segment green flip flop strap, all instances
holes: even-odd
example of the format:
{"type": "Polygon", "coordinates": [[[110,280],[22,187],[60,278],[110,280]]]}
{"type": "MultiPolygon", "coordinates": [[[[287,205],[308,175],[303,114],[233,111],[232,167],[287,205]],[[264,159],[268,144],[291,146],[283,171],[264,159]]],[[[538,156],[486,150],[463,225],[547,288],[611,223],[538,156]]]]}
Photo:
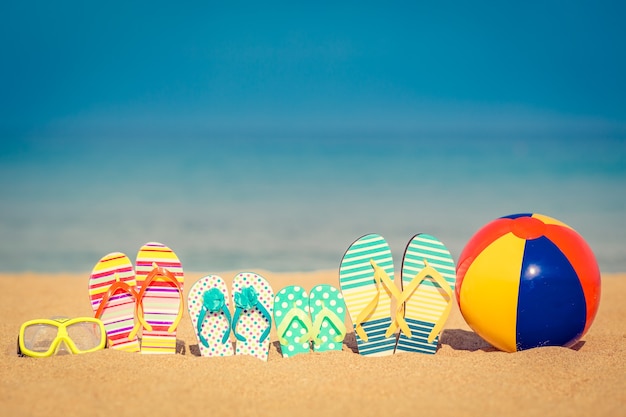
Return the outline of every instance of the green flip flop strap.
{"type": "Polygon", "coordinates": [[[338,331],[338,335],[334,339],[335,342],[342,342],[345,337],[347,330],[343,321],[339,317],[336,313],[326,307],[322,301],[322,307],[321,311],[317,315],[312,328],[316,330],[314,340],[317,345],[319,345],[323,342],[319,339],[319,335],[321,332],[322,325],[325,319],[328,319],[334,328],[338,331]]]}
{"type": "Polygon", "coordinates": [[[303,343],[306,341],[311,340],[312,336],[312,332],[314,328],[307,313],[297,307],[295,303],[284,317],[280,324],[277,328],[277,332],[280,344],[284,346],[288,345],[288,342],[285,338],[285,334],[294,319],[299,319],[303,324],[308,332],[296,339],[296,343],[303,343]]]}

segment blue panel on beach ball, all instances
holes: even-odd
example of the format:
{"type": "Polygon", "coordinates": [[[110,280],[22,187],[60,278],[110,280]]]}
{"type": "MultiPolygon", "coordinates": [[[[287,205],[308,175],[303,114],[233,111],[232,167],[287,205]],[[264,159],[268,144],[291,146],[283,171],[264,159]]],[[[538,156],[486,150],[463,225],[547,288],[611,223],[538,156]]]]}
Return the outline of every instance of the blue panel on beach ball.
{"type": "Polygon", "coordinates": [[[577,275],[568,259],[556,245],[546,237],[526,241],[520,277],[519,296],[517,318],[517,338],[518,350],[547,345],[556,346],[568,345],[572,340],[577,340],[581,335],[585,327],[587,313],[584,293],[577,275]]]}

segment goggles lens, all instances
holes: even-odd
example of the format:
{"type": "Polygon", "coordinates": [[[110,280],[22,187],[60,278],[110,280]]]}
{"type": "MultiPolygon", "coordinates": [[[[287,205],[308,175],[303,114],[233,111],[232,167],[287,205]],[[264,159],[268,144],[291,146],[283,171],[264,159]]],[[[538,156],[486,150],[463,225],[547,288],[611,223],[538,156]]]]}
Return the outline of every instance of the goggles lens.
{"type": "Polygon", "coordinates": [[[58,328],[59,327],[47,324],[33,324],[25,327],[23,335],[23,342],[25,347],[29,350],[36,352],[46,352],[49,350],[56,338],[58,333],[58,328]]]}
{"type": "Polygon", "coordinates": [[[77,322],[79,323],[72,324],[67,327],[67,331],[68,335],[78,350],[83,351],[87,351],[95,348],[101,344],[103,335],[97,323],[91,322],[77,322]]]}
{"type": "Polygon", "coordinates": [[[106,333],[100,320],[92,318],[82,318],[70,319],[58,318],[56,319],[44,319],[32,320],[22,325],[19,338],[19,353],[28,356],[42,357],[54,355],[71,353],[75,354],[84,353],[105,348],[106,341],[106,333]]]}

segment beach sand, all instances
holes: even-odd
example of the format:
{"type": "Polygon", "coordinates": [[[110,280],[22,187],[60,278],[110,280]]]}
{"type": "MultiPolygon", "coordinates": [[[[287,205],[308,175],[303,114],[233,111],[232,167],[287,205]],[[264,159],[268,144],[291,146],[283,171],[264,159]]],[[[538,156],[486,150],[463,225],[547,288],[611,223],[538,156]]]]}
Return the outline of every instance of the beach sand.
{"type": "MultiPolygon", "coordinates": [[[[546,347],[514,353],[496,351],[469,329],[455,305],[441,337],[441,345],[436,355],[405,353],[382,358],[365,358],[355,353],[354,333],[348,333],[342,352],[320,353],[281,358],[274,331],[268,363],[249,357],[205,358],[197,356],[197,343],[190,319],[186,311],[177,334],[179,355],[145,355],[106,350],[84,355],[67,355],[41,359],[16,357],[16,340],[20,324],[26,320],[61,315],[72,317],[92,315],[87,293],[88,272],[82,275],[42,275],[26,274],[0,274],[0,355],[0,416],[81,415],[115,417],[153,415],[186,416],[190,415],[301,416],[351,416],[410,415],[429,416],[626,416],[626,275],[603,275],[602,297],[598,314],[590,330],[574,348],[546,347]]],[[[337,270],[302,273],[277,273],[258,271],[270,281],[276,292],[285,285],[298,284],[308,289],[321,282],[338,286],[337,270]]],[[[204,274],[186,273],[185,296],[192,283],[204,274]]],[[[219,273],[227,280],[236,273],[219,273]]]]}

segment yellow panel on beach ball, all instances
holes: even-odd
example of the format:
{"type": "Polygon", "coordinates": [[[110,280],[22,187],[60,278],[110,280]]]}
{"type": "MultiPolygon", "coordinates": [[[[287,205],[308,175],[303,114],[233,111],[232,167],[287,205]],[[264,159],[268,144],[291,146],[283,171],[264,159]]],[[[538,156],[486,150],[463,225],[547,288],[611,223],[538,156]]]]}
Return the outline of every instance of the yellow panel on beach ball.
{"type": "Polygon", "coordinates": [[[498,349],[511,352],[516,350],[516,340],[517,300],[519,288],[519,275],[524,249],[525,241],[509,233],[493,242],[478,255],[467,271],[461,291],[461,309],[464,317],[471,328],[488,342],[498,349]]]}

